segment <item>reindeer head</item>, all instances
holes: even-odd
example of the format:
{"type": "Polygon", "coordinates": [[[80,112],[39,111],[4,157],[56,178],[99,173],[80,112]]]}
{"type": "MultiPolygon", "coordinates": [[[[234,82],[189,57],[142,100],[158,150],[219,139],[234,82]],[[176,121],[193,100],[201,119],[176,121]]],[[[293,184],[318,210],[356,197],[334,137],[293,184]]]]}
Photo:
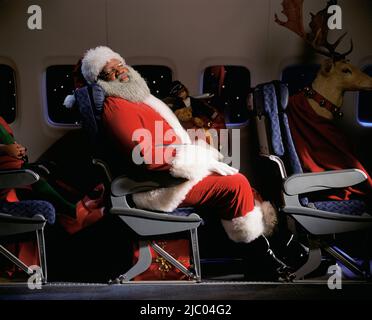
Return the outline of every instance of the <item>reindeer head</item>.
{"type": "Polygon", "coordinates": [[[322,63],[320,70],[317,76],[318,79],[322,78],[333,85],[341,91],[372,90],[372,77],[370,77],[355,66],[351,64],[348,60],[344,59],[336,61],[336,62],[332,59],[325,59],[322,63]]]}

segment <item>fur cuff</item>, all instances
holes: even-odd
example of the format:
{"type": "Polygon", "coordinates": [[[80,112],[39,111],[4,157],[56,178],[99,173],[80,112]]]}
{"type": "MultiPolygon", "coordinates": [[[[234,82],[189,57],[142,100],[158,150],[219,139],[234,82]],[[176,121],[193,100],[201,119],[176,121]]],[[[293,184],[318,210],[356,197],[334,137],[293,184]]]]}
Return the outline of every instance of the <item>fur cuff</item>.
{"type": "Polygon", "coordinates": [[[265,201],[260,204],[260,205],[263,215],[263,219],[265,228],[263,233],[265,236],[269,236],[273,233],[276,226],[278,222],[277,217],[277,211],[270,202],[266,201],[265,201]]]}
{"type": "Polygon", "coordinates": [[[231,220],[221,220],[224,228],[229,238],[235,242],[242,242],[247,243],[251,242],[257,238],[264,233],[265,225],[264,227],[263,214],[260,206],[255,206],[253,210],[249,212],[244,216],[235,218],[231,220]]]}
{"type": "Polygon", "coordinates": [[[257,238],[262,235],[269,236],[272,234],[277,224],[277,213],[274,207],[273,207],[269,201],[265,201],[261,203],[256,203],[256,205],[252,211],[241,217],[235,218],[231,220],[221,220],[224,228],[230,239],[236,242],[242,242],[247,243],[251,242],[257,238]]]}

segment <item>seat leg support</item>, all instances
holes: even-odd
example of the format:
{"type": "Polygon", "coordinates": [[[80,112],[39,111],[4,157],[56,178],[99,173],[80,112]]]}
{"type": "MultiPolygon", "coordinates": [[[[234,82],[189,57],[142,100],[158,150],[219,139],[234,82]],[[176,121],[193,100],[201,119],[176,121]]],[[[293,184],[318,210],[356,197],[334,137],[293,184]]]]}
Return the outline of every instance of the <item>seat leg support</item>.
{"type": "Polygon", "coordinates": [[[315,241],[310,239],[309,242],[309,253],[307,262],[295,272],[294,271],[295,278],[293,279],[297,280],[302,279],[307,275],[318,268],[320,266],[322,257],[321,254],[321,250],[318,243],[315,241]]]}
{"type": "Polygon", "coordinates": [[[370,262],[372,257],[371,257],[370,244],[371,239],[370,232],[368,231],[366,232],[364,232],[364,253],[363,269],[366,270],[366,278],[367,280],[371,280],[372,276],[371,275],[371,267],[370,262]]]}
{"type": "Polygon", "coordinates": [[[193,258],[194,267],[195,271],[195,278],[197,282],[201,282],[201,270],[200,255],[199,250],[198,239],[197,228],[195,228],[190,230],[191,238],[191,243],[193,258]]]}
{"type": "Polygon", "coordinates": [[[139,243],[139,255],[138,260],[135,265],[124,274],[119,276],[118,278],[113,281],[108,282],[111,284],[117,284],[127,282],[147,270],[150,266],[152,262],[152,256],[151,254],[149,241],[140,240],[139,243]]]}
{"type": "Polygon", "coordinates": [[[176,268],[178,269],[182,272],[187,276],[191,278],[195,279],[195,275],[190,271],[181,263],[163,249],[157,244],[154,241],[153,243],[152,241],[151,246],[156,252],[170,263],[176,268]]]}
{"type": "Polygon", "coordinates": [[[12,262],[20,268],[25,272],[30,275],[31,275],[35,272],[33,270],[26,265],[14,255],[4,247],[1,244],[0,246],[0,253],[2,254],[12,262]]]}
{"type": "Polygon", "coordinates": [[[361,276],[365,278],[368,276],[369,270],[363,270],[358,266],[356,262],[351,260],[351,258],[344,255],[339,251],[338,251],[331,247],[327,246],[323,249],[327,252],[337,260],[338,260],[346,267],[355,274],[361,276]]]}
{"type": "Polygon", "coordinates": [[[44,230],[42,229],[40,229],[36,231],[37,237],[37,241],[39,254],[39,258],[41,270],[41,280],[44,285],[47,281],[47,269],[46,254],[45,245],[44,230]]]}
{"type": "Polygon", "coordinates": [[[197,229],[195,228],[190,230],[191,236],[191,243],[194,267],[194,273],[189,270],[181,263],[162,248],[154,242],[146,241],[143,240],[139,241],[139,255],[138,260],[134,266],[128,271],[124,274],[121,275],[114,280],[109,281],[110,284],[116,284],[128,282],[138,275],[142,273],[147,270],[150,266],[152,262],[152,256],[150,246],[154,249],[153,250],[182,272],[187,276],[199,282],[201,281],[201,267],[198,242],[197,229]]]}

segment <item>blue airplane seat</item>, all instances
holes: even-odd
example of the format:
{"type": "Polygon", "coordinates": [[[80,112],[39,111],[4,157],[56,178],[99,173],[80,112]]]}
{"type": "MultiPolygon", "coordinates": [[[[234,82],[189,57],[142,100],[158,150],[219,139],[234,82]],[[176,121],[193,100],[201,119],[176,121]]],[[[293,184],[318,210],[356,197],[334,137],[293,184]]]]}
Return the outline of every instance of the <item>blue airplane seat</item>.
{"type": "Polygon", "coordinates": [[[327,171],[318,173],[304,173],[293,142],[286,113],[289,95],[287,85],[279,81],[274,81],[256,86],[253,93],[254,109],[260,156],[267,158],[273,162],[279,171],[282,180],[281,184],[282,202],[278,204],[281,212],[291,217],[306,231],[309,242],[309,257],[307,262],[294,273],[297,280],[301,279],[316,269],[321,264],[321,249],[325,250],[355,273],[366,277],[370,274],[369,265],[365,271],[351,258],[341,250],[337,250],[326,240],[326,236],[353,231],[361,231],[372,227],[372,216],[365,211],[366,207],[364,202],[360,200],[332,201],[320,201],[310,202],[308,196],[312,192],[334,188],[341,188],[357,184],[365,180],[366,176],[362,171],[355,169],[327,171]]]}
{"type": "MultiPolygon", "coordinates": [[[[44,230],[46,223],[53,224],[55,221],[55,209],[49,202],[37,200],[24,200],[17,202],[8,202],[4,200],[0,200],[0,239],[5,240],[11,236],[17,237],[26,233],[35,232],[37,237],[37,242],[39,255],[40,267],[39,271],[35,270],[28,266],[2,245],[0,245],[0,253],[24,271],[30,275],[37,273],[41,283],[47,283],[47,266],[45,245],[44,230]]],[[[0,171],[0,188],[5,189],[19,187],[32,184],[39,180],[39,175],[28,169],[22,169],[18,170],[6,170],[0,171]]]]}
{"type": "Polygon", "coordinates": [[[182,208],[170,213],[136,209],[130,196],[135,193],[178,184],[185,180],[175,178],[169,175],[165,176],[161,174],[152,176],[130,176],[126,174],[113,177],[113,169],[110,165],[109,152],[99,150],[106,145],[102,142],[103,136],[101,129],[101,116],[105,97],[102,89],[97,83],[77,89],[75,93],[76,102],[81,115],[81,122],[83,129],[87,132],[92,144],[93,157],[97,155],[100,159],[94,158],[93,163],[101,166],[106,174],[109,185],[111,205],[110,213],[118,216],[138,235],[139,245],[139,258],[136,264],[128,271],[117,278],[114,283],[123,283],[131,280],[148,269],[151,263],[151,254],[150,247],[175,267],[192,279],[198,282],[201,281],[201,273],[197,229],[202,221],[193,208],[182,208]],[[193,266],[191,271],[154,242],[155,237],[164,234],[172,234],[183,231],[190,231],[193,266]]]}

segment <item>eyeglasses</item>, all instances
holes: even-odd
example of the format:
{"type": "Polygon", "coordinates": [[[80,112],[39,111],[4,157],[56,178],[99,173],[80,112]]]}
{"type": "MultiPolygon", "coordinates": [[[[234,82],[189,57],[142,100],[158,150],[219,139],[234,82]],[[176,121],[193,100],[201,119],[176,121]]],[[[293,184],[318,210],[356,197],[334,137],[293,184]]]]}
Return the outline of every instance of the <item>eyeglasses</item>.
{"type": "Polygon", "coordinates": [[[119,64],[113,67],[110,71],[106,71],[102,70],[102,71],[98,76],[99,79],[106,80],[112,79],[112,76],[115,75],[115,78],[119,72],[122,71],[123,68],[125,68],[123,64],[124,63],[119,63],[119,64]]]}

